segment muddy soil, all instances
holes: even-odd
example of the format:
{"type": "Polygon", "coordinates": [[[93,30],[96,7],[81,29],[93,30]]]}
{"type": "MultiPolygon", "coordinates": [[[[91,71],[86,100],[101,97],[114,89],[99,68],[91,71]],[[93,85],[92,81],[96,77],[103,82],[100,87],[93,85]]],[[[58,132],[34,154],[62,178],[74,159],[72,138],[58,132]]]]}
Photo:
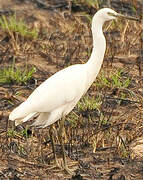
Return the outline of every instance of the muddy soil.
{"type": "MultiPolygon", "coordinates": [[[[36,71],[30,81],[25,84],[0,84],[0,179],[19,180],[35,179],[48,180],[93,180],[97,179],[110,180],[143,180],[143,128],[142,126],[143,118],[143,24],[142,16],[143,14],[143,2],[138,0],[133,1],[129,0],[115,1],[101,1],[97,6],[92,6],[84,1],[48,0],[0,0],[0,16],[4,15],[8,18],[15,13],[18,19],[23,18],[30,28],[36,28],[38,32],[38,39],[26,39],[19,37],[13,41],[10,37],[9,33],[0,29],[0,68],[8,67],[12,64],[14,58],[16,67],[35,67],[36,71]],[[104,31],[107,41],[107,48],[102,69],[96,81],[89,90],[86,96],[96,98],[99,94],[101,99],[100,109],[96,108],[92,109],[87,108],[80,110],[75,106],[74,113],[69,115],[65,124],[65,147],[67,156],[68,166],[76,173],[75,177],[70,175],[56,167],[53,160],[53,156],[49,134],[49,127],[42,129],[31,128],[27,123],[14,128],[14,123],[8,121],[8,116],[12,109],[25,100],[34,89],[42,82],[59,70],[72,64],[83,63],[88,60],[92,49],[91,18],[98,9],[104,7],[112,7],[118,12],[139,18],[141,22],[117,21],[113,24],[108,22],[104,27],[104,31]],[[123,69],[122,78],[125,79],[130,78],[130,84],[128,87],[122,86],[109,86],[103,83],[101,74],[105,74],[108,80],[110,74],[119,69],[123,69]]],[[[55,144],[57,156],[60,163],[62,163],[61,148],[55,132],[55,144]]],[[[55,123],[55,129],[58,129],[59,123],[55,123]]],[[[81,100],[81,103],[86,103],[81,100]]]]}

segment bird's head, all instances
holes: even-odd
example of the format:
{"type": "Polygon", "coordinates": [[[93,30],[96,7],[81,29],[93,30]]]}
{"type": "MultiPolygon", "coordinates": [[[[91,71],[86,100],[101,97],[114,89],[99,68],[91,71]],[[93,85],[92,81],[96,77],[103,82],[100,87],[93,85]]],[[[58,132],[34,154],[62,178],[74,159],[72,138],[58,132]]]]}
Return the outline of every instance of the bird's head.
{"type": "Polygon", "coordinates": [[[113,10],[109,8],[104,8],[100,9],[96,14],[96,17],[99,17],[102,21],[106,22],[105,21],[115,20],[113,19],[119,18],[123,18],[132,20],[136,20],[137,22],[138,19],[133,17],[127,16],[121,14],[116,12],[113,10]]]}

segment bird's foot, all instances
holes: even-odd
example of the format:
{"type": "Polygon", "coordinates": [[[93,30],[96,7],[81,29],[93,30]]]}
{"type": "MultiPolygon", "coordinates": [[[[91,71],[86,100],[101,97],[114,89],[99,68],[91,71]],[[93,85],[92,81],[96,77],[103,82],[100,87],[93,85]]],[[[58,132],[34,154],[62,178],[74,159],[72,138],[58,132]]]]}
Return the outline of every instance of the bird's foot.
{"type": "Polygon", "coordinates": [[[57,159],[58,158],[54,158],[50,164],[52,164],[48,166],[50,167],[47,169],[57,169],[57,168],[61,170],[63,170],[62,166],[57,159]]]}
{"type": "Polygon", "coordinates": [[[62,166],[57,159],[56,157],[55,160],[54,160],[57,167],[61,170],[63,169],[62,166]]]}
{"type": "Polygon", "coordinates": [[[67,173],[71,175],[75,175],[75,174],[72,170],[68,168],[67,164],[64,164],[63,162],[62,166],[63,170],[67,173]]]}

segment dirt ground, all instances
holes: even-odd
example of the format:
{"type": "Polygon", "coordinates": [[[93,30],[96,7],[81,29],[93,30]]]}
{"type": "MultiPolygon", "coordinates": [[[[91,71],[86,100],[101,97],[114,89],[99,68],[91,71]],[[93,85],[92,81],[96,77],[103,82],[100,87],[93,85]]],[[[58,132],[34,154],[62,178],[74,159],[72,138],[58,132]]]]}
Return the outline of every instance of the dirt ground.
{"type": "MultiPolygon", "coordinates": [[[[13,83],[7,84],[0,84],[0,179],[19,180],[35,179],[48,180],[118,180],[143,180],[143,73],[143,4],[142,0],[118,0],[101,1],[93,7],[84,1],[48,0],[0,0],[0,16],[4,15],[8,18],[15,13],[18,19],[23,18],[30,28],[36,28],[38,32],[38,38],[34,39],[27,39],[15,36],[13,40],[9,33],[0,29],[0,69],[10,66],[14,58],[16,67],[35,67],[36,71],[30,81],[26,84],[17,84],[13,83]],[[72,64],[83,63],[88,60],[92,49],[91,18],[98,9],[103,7],[111,7],[121,13],[139,18],[141,22],[136,22],[125,20],[119,20],[112,23],[107,23],[104,27],[104,32],[107,42],[107,48],[102,68],[95,83],[91,87],[86,95],[90,100],[94,99],[98,99],[99,106],[91,107],[87,106],[84,99],[81,100],[82,108],[76,106],[73,112],[68,115],[65,124],[65,147],[67,156],[68,166],[77,174],[74,176],[69,175],[57,168],[53,161],[53,156],[49,134],[49,127],[42,129],[29,128],[27,123],[14,128],[13,123],[8,121],[8,116],[11,111],[28,97],[29,94],[42,82],[59,70],[72,64]],[[120,78],[121,82],[117,84],[113,84],[111,78],[119,69],[123,69],[120,78]],[[130,84],[126,87],[124,83],[126,79],[130,79],[130,84]]],[[[60,162],[62,161],[61,150],[55,131],[56,153],[60,162]]],[[[58,121],[55,125],[55,129],[58,129],[58,121]]]]}

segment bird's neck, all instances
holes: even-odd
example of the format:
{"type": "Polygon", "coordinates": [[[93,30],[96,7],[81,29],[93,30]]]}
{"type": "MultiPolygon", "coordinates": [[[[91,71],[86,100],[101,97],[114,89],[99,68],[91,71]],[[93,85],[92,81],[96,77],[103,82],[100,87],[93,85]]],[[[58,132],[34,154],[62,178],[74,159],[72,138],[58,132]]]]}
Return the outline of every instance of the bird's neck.
{"type": "Polygon", "coordinates": [[[105,52],[106,46],[106,42],[102,29],[103,24],[102,21],[100,21],[96,20],[98,21],[95,20],[99,18],[93,17],[92,26],[93,45],[93,47],[91,55],[87,63],[86,64],[88,75],[88,82],[89,86],[92,84],[100,70],[103,60],[105,52]]]}

